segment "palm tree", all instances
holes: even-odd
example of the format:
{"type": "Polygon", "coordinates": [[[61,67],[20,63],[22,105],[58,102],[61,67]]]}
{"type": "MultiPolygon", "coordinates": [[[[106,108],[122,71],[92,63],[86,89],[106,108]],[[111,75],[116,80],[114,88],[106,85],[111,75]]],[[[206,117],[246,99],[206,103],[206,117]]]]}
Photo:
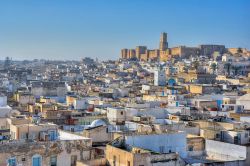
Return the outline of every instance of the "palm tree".
{"type": "Polygon", "coordinates": [[[228,77],[230,75],[231,65],[231,63],[225,63],[224,65],[224,69],[226,69],[228,77]]]}
{"type": "Polygon", "coordinates": [[[217,68],[217,64],[215,62],[211,64],[210,68],[212,69],[214,75],[217,68]]]}

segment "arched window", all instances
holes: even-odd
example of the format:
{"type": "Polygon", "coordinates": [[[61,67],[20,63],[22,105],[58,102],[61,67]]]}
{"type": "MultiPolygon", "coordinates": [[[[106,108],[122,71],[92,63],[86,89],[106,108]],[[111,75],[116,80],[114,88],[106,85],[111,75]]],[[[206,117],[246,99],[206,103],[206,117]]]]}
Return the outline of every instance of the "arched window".
{"type": "Polygon", "coordinates": [[[42,166],[42,159],[41,155],[37,154],[36,154],[32,156],[32,166],[42,166]]]}

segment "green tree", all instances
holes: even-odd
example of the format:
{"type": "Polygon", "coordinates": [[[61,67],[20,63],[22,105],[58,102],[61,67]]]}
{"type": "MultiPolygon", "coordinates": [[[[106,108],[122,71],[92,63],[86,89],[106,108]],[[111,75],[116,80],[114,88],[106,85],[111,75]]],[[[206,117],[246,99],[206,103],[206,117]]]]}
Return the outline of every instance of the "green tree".
{"type": "Polygon", "coordinates": [[[224,68],[227,72],[228,77],[230,75],[231,67],[232,66],[231,63],[226,63],[224,64],[224,68]]]}
{"type": "Polygon", "coordinates": [[[215,62],[211,64],[210,67],[212,70],[214,75],[217,68],[217,64],[215,62]]]}

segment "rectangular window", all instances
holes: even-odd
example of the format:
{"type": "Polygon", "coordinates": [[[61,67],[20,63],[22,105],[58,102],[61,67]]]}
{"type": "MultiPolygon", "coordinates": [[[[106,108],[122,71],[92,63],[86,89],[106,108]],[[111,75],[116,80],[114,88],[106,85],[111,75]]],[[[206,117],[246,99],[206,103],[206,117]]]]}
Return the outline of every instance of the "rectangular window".
{"type": "Polygon", "coordinates": [[[33,157],[32,160],[32,166],[41,166],[41,157],[39,156],[35,156],[37,157],[33,157]]]}
{"type": "Polygon", "coordinates": [[[234,136],[234,144],[238,144],[239,143],[238,136],[234,136]]]}
{"type": "Polygon", "coordinates": [[[27,139],[28,133],[22,133],[21,135],[21,139],[27,139]]]}
{"type": "Polygon", "coordinates": [[[77,156],[76,155],[72,155],[71,158],[71,166],[76,166],[77,156]]]}
{"type": "Polygon", "coordinates": [[[57,138],[57,134],[56,130],[53,130],[49,131],[49,140],[52,141],[56,140],[57,138]]]}
{"type": "Polygon", "coordinates": [[[113,166],[116,166],[116,156],[113,156],[113,166]]]}
{"type": "Polygon", "coordinates": [[[30,132],[29,138],[32,139],[36,139],[36,133],[34,132],[30,132]]]}
{"type": "Polygon", "coordinates": [[[188,151],[193,151],[193,146],[191,145],[189,146],[188,147],[188,151]]]}
{"type": "Polygon", "coordinates": [[[16,166],[16,158],[14,157],[10,158],[8,160],[8,166],[16,166]]]}
{"type": "Polygon", "coordinates": [[[160,153],[164,153],[164,146],[160,146],[159,149],[160,153]]]}
{"type": "Polygon", "coordinates": [[[50,166],[57,166],[57,156],[51,156],[50,161],[50,166]]]}

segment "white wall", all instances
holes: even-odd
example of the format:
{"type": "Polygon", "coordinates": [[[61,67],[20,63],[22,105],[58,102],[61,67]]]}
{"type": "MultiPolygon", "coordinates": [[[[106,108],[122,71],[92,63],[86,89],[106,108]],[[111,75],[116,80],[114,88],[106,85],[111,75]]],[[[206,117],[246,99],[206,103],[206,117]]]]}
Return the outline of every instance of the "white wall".
{"type": "Polygon", "coordinates": [[[7,96],[0,96],[0,107],[3,107],[7,105],[7,96]]]}
{"type": "Polygon", "coordinates": [[[126,114],[124,109],[116,108],[108,108],[107,111],[107,118],[108,118],[110,122],[122,122],[126,120],[126,114]]]}
{"type": "Polygon", "coordinates": [[[213,117],[219,116],[223,116],[230,117],[230,112],[214,111],[209,111],[209,114],[213,117]]]}
{"type": "MultiPolygon", "coordinates": [[[[72,155],[76,155],[77,156],[77,160],[80,160],[81,158],[80,153],[81,153],[78,149],[77,151],[75,150],[71,150],[71,153],[67,153],[66,149],[65,148],[61,153],[58,154],[57,159],[57,165],[60,166],[70,166],[71,164],[71,157],[72,155]]],[[[86,150],[87,151],[83,151],[82,154],[83,156],[83,160],[89,160],[91,156],[90,151],[86,150]]],[[[66,147],[65,142],[64,145],[61,146],[66,147]]]]}
{"type": "Polygon", "coordinates": [[[134,131],[138,130],[138,127],[139,123],[132,122],[128,121],[125,122],[125,127],[130,131],[134,131]]]}
{"type": "Polygon", "coordinates": [[[147,109],[139,110],[138,111],[138,115],[141,116],[145,115],[150,116],[152,116],[158,119],[168,118],[167,117],[169,112],[164,108],[145,108],[147,109]]]}
{"type": "Polygon", "coordinates": [[[129,145],[145,149],[148,149],[157,152],[162,153],[160,152],[166,153],[173,152],[177,152],[179,153],[181,157],[186,157],[187,154],[186,149],[186,133],[184,132],[180,132],[178,133],[172,133],[156,134],[146,135],[126,136],[125,139],[125,143],[129,145]]]}
{"type": "Polygon", "coordinates": [[[245,144],[249,143],[249,138],[248,131],[244,130],[246,131],[242,130],[244,131],[238,131],[240,132],[234,131],[223,131],[223,141],[225,142],[234,144],[234,137],[239,136],[241,136],[238,139],[239,143],[238,141],[238,144],[245,144]]]}
{"type": "Polygon", "coordinates": [[[244,109],[246,110],[250,110],[250,94],[245,94],[244,96],[238,97],[240,98],[236,100],[236,104],[239,105],[244,105],[244,109]]]}
{"type": "Polygon", "coordinates": [[[148,85],[142,85],[142,91],[145,91],[150,90],[150,86],[148,85]]]}
{"type": "Polygon", "coordinates": [[[128,108],[124,111],[126,111],[126,120],[129,121],[127,120],[132,120],[134,116],[136,116],[138,114],[138,110],[136,109],[130,108],[128,108]]]}
{"type": "Polygon", "coordinates": [[[240,121],[243,122],[245,122],[250,123],[250,116],[248,117],[240,117],[240,121]]]}
{"type": "Polygon", "coordinates": [[[78,99],[74,100],[74,103],[73,104],[75,109],[87,109],[87,101],[84,99],[78,99]]]}
{"type": "Polygon", "coordinates": [[[166,85],[166,75],[165,70],[155,70],[154,73],[154,85],[157,86],[162,86],[166,85]]]}
{"type": "Polygon", "coordinates": [[[206,152],[208,156],[213,157],[214,157],[214,159],[226,160],[230,161],[235,160],[242,160],[246,159],[247,155],[247,148],[244,146],[237,145],[233,144],[226,143],[212,140],[206,140],[205,146],[206,148],[206,152]]]}
{"type": "Polygon", "coordinates": [[[8,106],[4,106],[6,107],[0,107],[0,117],[9,117],[12,111],[12,108],[8,106]]]}
{"type": "Polygon", "coordinates": [[[4,118],[0,117],[0,129],[7,129],[8,128],[7,125],[7,118],[4,118]]]}

